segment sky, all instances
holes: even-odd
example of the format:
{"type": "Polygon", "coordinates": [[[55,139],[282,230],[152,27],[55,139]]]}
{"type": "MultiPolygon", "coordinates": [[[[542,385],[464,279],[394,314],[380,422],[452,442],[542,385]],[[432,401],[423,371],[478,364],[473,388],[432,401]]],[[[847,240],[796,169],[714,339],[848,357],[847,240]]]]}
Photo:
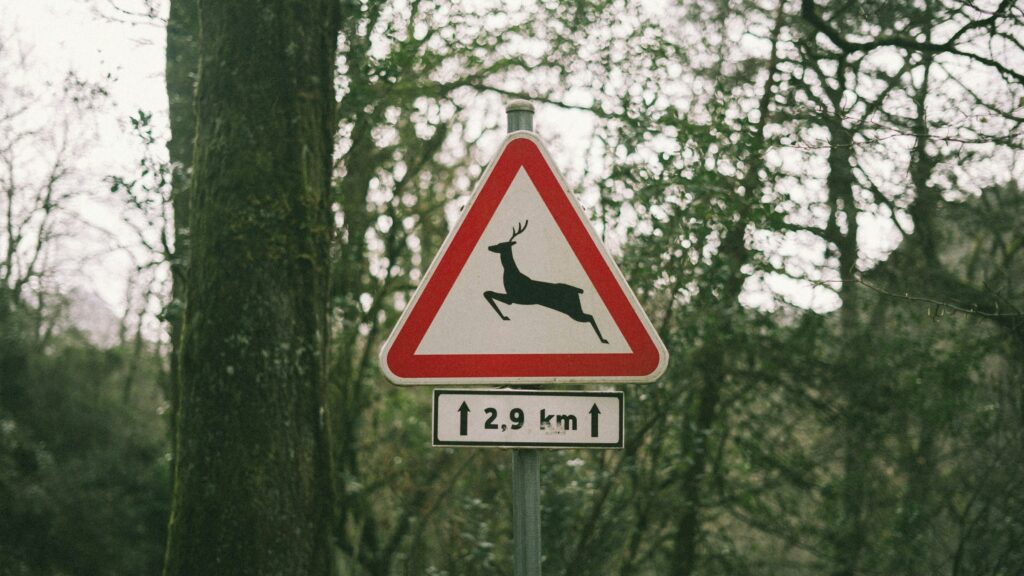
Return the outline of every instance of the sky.
{"type": "MultiPolygon", "coordinates": [[[[140,145],[128,132],[128,118],[139,110],[153,112],[158,125],[164,125],[167,105],[163,82],[164,31],[161,23],[143,24],[111,20],[116,13],[107,0],[0,0],[0,32],[15,39],[27,51],[33,77],[42,83],[48,80],[58,81],[70,70],[85,80],[105,83],[110,95],[108,105],[97,119],[98,138],[79,160],[83,169],[80,184],[84,193],[75,208],[92,226],[109,231],[122,244],[130,243],[131,233],[121,222],[121,206],[111,194],[104,178],[113,174],[129,174],[141,153],[140,145]]],[[[65,290],[76,288],[95,292],[119,315],[126,305],[126,282],[134,265],[126,252],[112,247],[109,236],[86,234],[61,250],[80,264],[65,267],[60,283],[65,290]]]]}

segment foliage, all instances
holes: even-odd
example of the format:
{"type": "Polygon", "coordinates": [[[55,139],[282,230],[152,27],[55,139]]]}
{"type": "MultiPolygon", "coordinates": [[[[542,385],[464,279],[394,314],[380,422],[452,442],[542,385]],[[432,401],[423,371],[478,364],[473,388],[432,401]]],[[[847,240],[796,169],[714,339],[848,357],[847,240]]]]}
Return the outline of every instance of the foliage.
{"type": "Polygon", "coordinates": [[[164,409],[162,396],[155,384],[162,362],[151,349],[137,366],[128,345],[102,350],[73,334],[58,337],[46,350],[36,349],[23,312],[4,307],[0,327],[4,345],[0,354],[3,378],[0,384],[0,554],[0,573],[7,575],[158,573],[165,539],[169,484],[166,437],[159,411],[164,409]]]}

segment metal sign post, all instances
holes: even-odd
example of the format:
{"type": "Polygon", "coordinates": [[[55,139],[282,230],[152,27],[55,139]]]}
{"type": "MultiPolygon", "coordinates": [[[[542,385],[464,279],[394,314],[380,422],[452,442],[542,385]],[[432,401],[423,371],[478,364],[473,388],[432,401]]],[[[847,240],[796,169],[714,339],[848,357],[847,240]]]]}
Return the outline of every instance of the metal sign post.
{"type": "Polygon", "coordinates": [[[513,449],[513,528],[514,550],[514,576],[541,576],[540,466],[538,449],[513,449]]]}
{"type": "MultiPolygon", "coordinates": [[[[513,449],[513,532],[514,554],[514,576],[541,576],[540,456],[536,449],[513,449]]],[[[523,100],[514,100],[506,106],[508,132],[523,131],[533,132],[533,119],[534,107],[530,102],[523,100]]]]}

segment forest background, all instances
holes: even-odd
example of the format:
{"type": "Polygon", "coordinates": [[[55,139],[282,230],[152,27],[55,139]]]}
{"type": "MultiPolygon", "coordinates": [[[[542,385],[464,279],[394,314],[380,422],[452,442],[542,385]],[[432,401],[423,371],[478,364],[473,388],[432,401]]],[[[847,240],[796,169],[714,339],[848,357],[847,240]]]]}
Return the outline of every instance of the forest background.
{"type": "MultiPolygon", "coordinates": [[[[1024,132],[1024,8],[1016,1],[679,0],[674,2],[363,2],[329,3],[315,28],[297,17],[279,30],[304,51],[312,30],[332,37],[330,107],[311,126],[326,139],[324,282],[308,292],[324,311],[323,400],[330,437],[316,443],[330,465],[312,464],[311,473],[326,480],[314,528],[325,532],[331,572],[344,575],[511,574],[510,456],[506,451],[430,449],[428,391],[393,388],[379,373],[376,354],[503,135],[502,102],[520,96],[538,104],[536,125],[665,341],[673,361],[661,381],[626,388],[626,449],[619,451],[560,451],[543,453],[544,571],[550,574],[834,574],[1024,575],[1024,132]]],[[[98,171],[82,164],[97,142],[96,127],[120,112],[109,100],[118,78],[67,73],[40,83],[30,47],[53,39],[25,36],[0,20],[0,575],[180,573],[191,544],[172,533],[188,522],[192,493],[180,486],[202,423],[177,418],[182,402],[197,402],[181,373],[212,361],[183,325],[206,295],[189,283],[217,266],[237,266],[237,253],[212,253],[200,243],[218,210],[191,194],[206,187],[206,144],[199,62],[224,46],[200,42],[200,30],[228,30],[216,3],[187,0],[81,0],[95,20],[165,31],[167,110],[142,110],[119,119],[133,158],[98,171]],[[111,330],[90,332],[79,311],[105,308],[74,281],[96,252],[131,262],[111,330]],[[104,205],[114,221],[91,218],[104,205]]],[[[243,71],[273,66],[241,50],[222,66],[243,71]]],[[[226,464],[240,471],[257,465],[227,441],[226,464]]],[[[247,3],[273,12],[284,0],[247,3]]],[[[233,175],[248,186],[260,173],[233,175]]]]}

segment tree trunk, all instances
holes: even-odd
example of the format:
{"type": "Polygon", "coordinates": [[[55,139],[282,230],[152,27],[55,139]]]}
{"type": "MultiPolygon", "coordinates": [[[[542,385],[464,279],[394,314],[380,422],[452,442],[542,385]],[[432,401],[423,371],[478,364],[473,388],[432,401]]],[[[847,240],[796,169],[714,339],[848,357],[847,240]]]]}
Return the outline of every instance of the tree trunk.
{"type": "Polygon", "coordinates": [[[175,485],[165,574],[186,576],[237,574],[324,575],[330,574],[332,503],[329,436],[324,387],[328,262],[328,249],[332,226],[329,199],[335,97],[333,85],[339,5],[330,0],[200,0],[200,77],[196,101],[197,131],[191,192],[188,297],[182,345],[181,382],[175,485]]]}
{"type": "Polygon", "coordinates": [[[180,384],[179,369],[181,338],[184,315],[188,253],[189,190],[195,133],[194,84],[198,69],[198,0],[172,0],[169,9],[165,69],[165,82],[168,99],[171,136],[167,146],[171,165],[171,200],[173,216],[174,252],[169,256],[172,275],[171,300],[165,311],[170,333],[169,384],[165,391],[171,404],[170,435],[173,447],[176,443],[176,417],[179,400],[180,384]]]}
{"type": "Polygon", "coordinates": [[[717,296],[708,285],[701,290],[699,309],[706,310],[707,326],[704,345],[695,354],[695,366],[701,387],[692,402],[694,406],[682,428],[681,441],[683,456],[690,462],[682,475],[681,489],[683,505],[674,537],[673,564],[679,576],[688,576],[698,572],[698,547],[703,529],[702,510],[705,498],[704,490],[710,455],[708,441],[722,418],[719,406],[723,384],[730,369],[727,363],[726,351],[736,336],[740,305],[738,300],[746,279],[743,269],[752,256],[745,243],[745,235],[751,208],[758,205],[764,183],[759,172],[764,166],[764,154],[766,146],[766,129],[778,73],[778,41],[782,28],[784,12],[781,3],[777,9],[770,37],[771,49],[766,68],[768,75],[759,99],[759,117],[750,136],[746,167],[740,183],[745,199],[738,211],[738,217],[724,232],[719,255],[722,282],[717,296]]]}
{"type": "MultiPolygon", "coordinates": [[[[843,125],[838,98],[833,103],[836,111],[826,122],[830,137],[827,184],[831,212],[829,226],[830,238],[838,250],[839,273],[841,281],[839,292],[842,304],[839,314],[839,332],[845,346],[840,355],[833,378],[846,403],[845,413],[839,424],[842,445],[841,476],[839,483],[838,505],[840,513],[831,536],[834,564],[832,574],[836,576],[852,576],[859,573],[866,532],[864,508],[868,475],[868,450],[866,446],[870,414],[865,405],[871,396],[870,382],[861,376],[864,362],[859,306],[858,273],[856,265],[859,253],[857,210],[854,197],[853,154],[853,132],[843,125]],[[845,222],[845,232],[840,225],[840,214],[845,222]]],[[[837,76],[844,83],[842,65],[837,76]]]]}

